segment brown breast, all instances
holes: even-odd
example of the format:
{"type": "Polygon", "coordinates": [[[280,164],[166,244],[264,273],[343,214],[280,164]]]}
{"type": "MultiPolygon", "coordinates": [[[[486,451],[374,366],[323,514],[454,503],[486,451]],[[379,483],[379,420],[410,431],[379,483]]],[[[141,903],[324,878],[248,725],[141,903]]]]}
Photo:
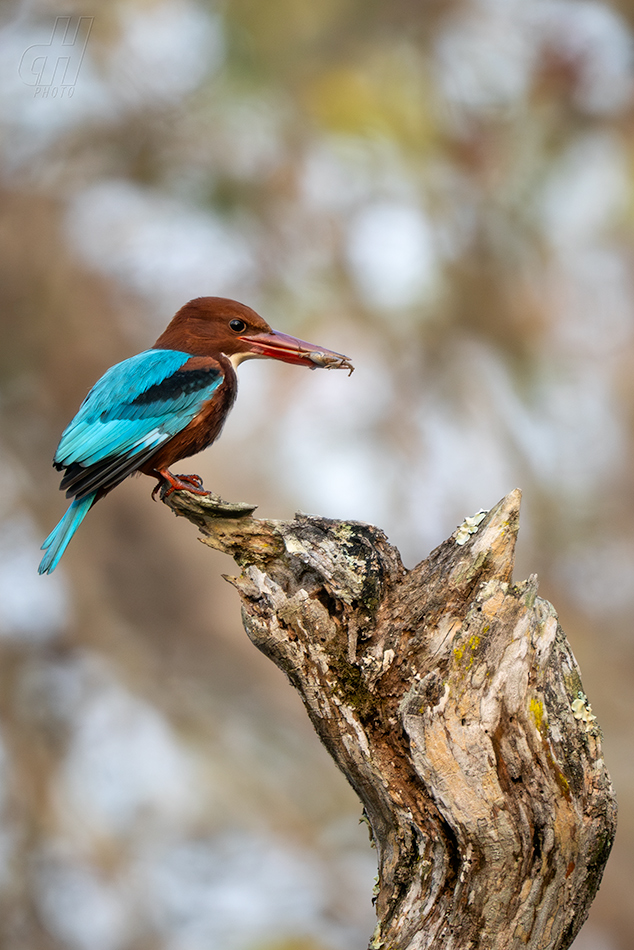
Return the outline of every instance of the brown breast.
{"type": "Polygon", "coordinates": [[[195,418],[180,432],[167,442],[162,445],[154,456],[139,469],[144,473],[152,476],[156,470],[169,467],[181,459],[193,456],[208,447],[219,437],[226,419],[235,401],[237,393],[237,378],[232,365],[226,357],[222,356],[217,361],[221,363],[224,376],[223,381],[195,418]]]}

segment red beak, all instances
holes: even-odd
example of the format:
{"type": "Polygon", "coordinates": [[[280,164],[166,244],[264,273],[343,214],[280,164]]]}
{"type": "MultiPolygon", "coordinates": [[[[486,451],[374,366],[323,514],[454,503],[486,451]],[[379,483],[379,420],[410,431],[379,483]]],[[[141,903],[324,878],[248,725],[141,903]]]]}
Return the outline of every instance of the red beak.
{"type": "Polygon", "coordinates": [[[243,335],[238,338],[249,345],[249,349],[254,355],[277,359],[289,363],[308,366],[312,369],[320,367],[330,369],[347,369],[352,373],[354,369],[348,357],[287,335],[274,330],[269,333],[262,332],[252,336],[243,335]]]}

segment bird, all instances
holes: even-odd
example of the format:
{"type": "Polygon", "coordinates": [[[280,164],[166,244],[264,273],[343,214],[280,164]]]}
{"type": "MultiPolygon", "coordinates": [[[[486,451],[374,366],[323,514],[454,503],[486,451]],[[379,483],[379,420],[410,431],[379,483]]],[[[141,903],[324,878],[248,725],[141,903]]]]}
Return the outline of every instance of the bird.
{"type": "Polygon", "coordinates": [[[153,346],[110,367],[91,389],[62,435],[53,460],[54,468],[64,473],[59,486],[73,502],[43,543],[38,574],[53,573],[72,538],[92,506],[133,473],[143,473],[158,480],[152,496],[162,489],[164,498],[176,490],[208,496],[198,475],[175,475],[169,470],[176,462],[201,452],[219,437],[237,394],[236,368],[246,359],[269,358],[312,368],[341,368],[354,371],[348,357],[274,330],[255,310],[235,300],[212,296],[192,299],[178,311],[153,346]]]}

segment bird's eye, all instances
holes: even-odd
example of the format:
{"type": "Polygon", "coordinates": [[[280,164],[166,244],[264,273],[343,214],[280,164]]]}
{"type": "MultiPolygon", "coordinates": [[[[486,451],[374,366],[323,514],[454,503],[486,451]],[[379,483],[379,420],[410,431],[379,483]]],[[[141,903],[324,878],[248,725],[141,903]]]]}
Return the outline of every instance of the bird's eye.
{"type": "Polygon", "coordinates": [[[229,322],[229,326],[234,332],[238,333],[243,332],[246,328],[246,323],[239,319],[234,319],[229,322]]]}

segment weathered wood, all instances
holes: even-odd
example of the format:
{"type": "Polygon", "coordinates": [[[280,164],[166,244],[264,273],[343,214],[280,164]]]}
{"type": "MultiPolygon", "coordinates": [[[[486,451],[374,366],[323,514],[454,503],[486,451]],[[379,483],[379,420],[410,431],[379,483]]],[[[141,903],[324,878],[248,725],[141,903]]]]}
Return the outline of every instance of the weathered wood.
{"type": "Polygon", "coordinates": [[[598,888],[615,833],[617,805],[601,751],[601,733],[583,691],[578,667],[551,605],[537,596],[536,577],[513,586],[511,578],[519,520],[520,491],[513,491],[488,513],[478,513],[411,571],[404,570],[398,553],[380,530],[370,525],[298,515],[293,522],[255,520],[252,507],[228,506],[216,498],[175,492],[166,503],[201,527],[204,543],[231,554],[244,570],[239,577],[228,578],[242,597],[244,626],[253,643],[283,669],[301,696],[317,733],[362,800],[378,855],[379,877],[375,896],[378,922],[370,947],[388,950],[564,950],[573,942],[598,888]]]}

